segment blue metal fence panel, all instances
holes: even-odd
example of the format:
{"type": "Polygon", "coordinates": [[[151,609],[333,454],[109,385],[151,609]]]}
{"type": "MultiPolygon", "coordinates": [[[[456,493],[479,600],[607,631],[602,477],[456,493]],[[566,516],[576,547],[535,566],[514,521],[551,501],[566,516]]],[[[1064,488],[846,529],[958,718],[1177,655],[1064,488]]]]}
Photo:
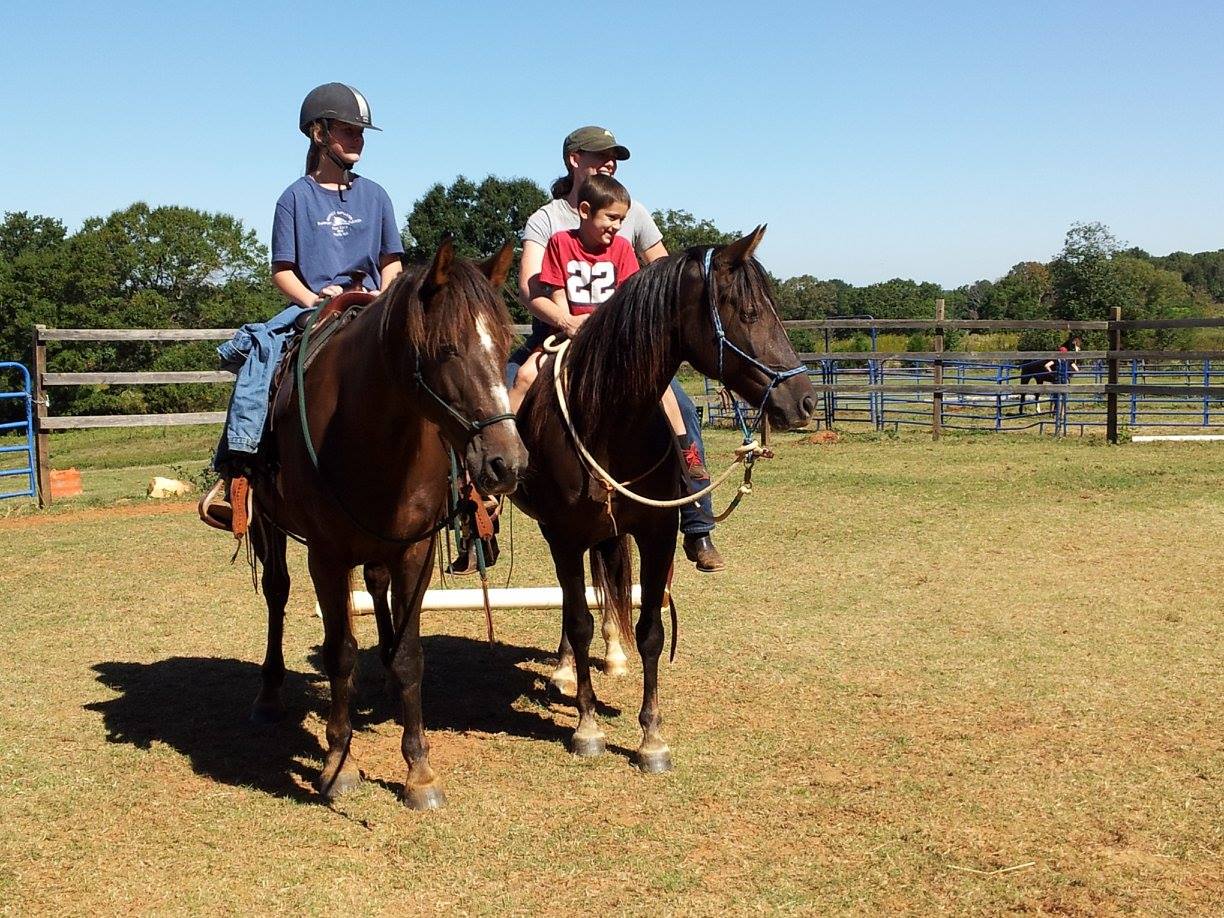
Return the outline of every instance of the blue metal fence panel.
{"type": "Polygon", "coordinates": [[[25,489],[0,493],[0,499],[36,496],[35,445],[33,427],[31,378],[28,369],[21,364],[13,362],[0,362],[0,373],[7,377],[15,371],[21,378],[21,389],[0,392],[0,403],[20,402],[19,412],[25,419],[0,423],[0,436],[6,441],[11,435],[15,442],[0,442],[0,457],[19,456],[19,465],[15,467],[0,467],[0,478],[13,478],[24,475],[26,483],[25,489]]]}
{"type": "MultiPolygon", "coordinates": [[[[982,363],[956,360],[953,351],[943,362],[945,383],[961,385],[983,385],[984,392],[975,394],[949,393],[944,396],[942,426],[951,430],[1038,431],[1063,435],[1097,428],[1104,430],[1107,426],[1105,396],[1096,394],[1044,394],[1039,384],[1023,395],[988,393],[991,386],[1019,385],[1019,362],[982,363]]],[[[871,358],[871,352],[837,352],[812,361],[808,373],[819,386],[886,384],[897,391],[869,393],[824,392],[817,417],[824,426],[865,424],[876,430],[931,426],[932,396],[930,392],[905,392],[907,382],[915,386],[933,383],[933,360],[908,359],[890,364],[871,358]]],[[[1132,394],[1119,413],[1130,428],[1218,428],[1224,426],[1224,399],[1207,396],[1143,396],[1132,394]]],[[[1211,387],[1224,382],[1224,368],[1218,361],[1176,360],[1148,361],[1134,359],[1119,376],[1135,385],[1154,384],[1211,387]]],[[[1108,380],[1105,360],[1079,361],[1079,372],[1072,377],[1064,363],[1058,363],[1058,383],[1072,385],[1077,381],[1100,386],[1108,380]]],[[[707,381],[705,419],[710,426],[734,422],[734,415],[728,396],[707,381]]]]}

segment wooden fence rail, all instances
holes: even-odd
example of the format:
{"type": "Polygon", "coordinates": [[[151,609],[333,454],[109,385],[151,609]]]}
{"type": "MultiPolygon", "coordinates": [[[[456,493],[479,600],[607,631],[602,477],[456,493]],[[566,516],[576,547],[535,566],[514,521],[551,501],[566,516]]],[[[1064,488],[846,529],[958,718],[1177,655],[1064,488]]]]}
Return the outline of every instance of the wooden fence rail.
{"type": "MultiPolygon", "coordinates": [[[[799,355],[805,363],[860,361],[911,361],[932,363],[932,383],[815,385],[816,391],[839,393],[929,393],[932,397],[932,435],[937,438],[941,433],[942,401],[945,394],[1014,394],[1025,391],[1018,386],[993,383],[944,383],[943,374],[949,364],[1030,360],[1071,359],[1065,351],[989,351],[947,352],[943,348],[945,330],[985,331],[1049,330],[1056,331],[1108,331],[1109,350],[1077,352],[1072,359],[1106,361],[1108,373],[1107,385],[1045,385],[1044,390],[1051,394],[1105,394],[1107,405],[1107,438],[1112,444],[1118,441],[1118,395],[1224,398],[1224,386],[1127,385],[1118,383],[1118,363],[1127,360],[1224,360],[1224,351],[1196,351],[1122,350],[1121,333],[1129,329],[1224,328],[1224,318],[1124,320],[1116,308],[1108,321],[1015,320],[960,320],[943,318],[944,301],[938,300],[934,319],[843,319],[793,320],[782,323],[789,331],[884,330],[931,331],[935,350],[922,352],[805,352],[799,355]]],[[[50,416],[47,388],[81,385],[219,384],[232,382],[233,374],[223,371],[47,372],[47,342],[172,342],[229,340],[236,329],[55,329],[37,325],[33,334],[34,419],[39,500],[44,505],[50,502],[49,430],[113,427],[162,426],[223,423],[226,412],[198,412],[128,415],[50,416]]],[[[514,325],[515,334],[526,335],[530,325],[514,325]]]]}

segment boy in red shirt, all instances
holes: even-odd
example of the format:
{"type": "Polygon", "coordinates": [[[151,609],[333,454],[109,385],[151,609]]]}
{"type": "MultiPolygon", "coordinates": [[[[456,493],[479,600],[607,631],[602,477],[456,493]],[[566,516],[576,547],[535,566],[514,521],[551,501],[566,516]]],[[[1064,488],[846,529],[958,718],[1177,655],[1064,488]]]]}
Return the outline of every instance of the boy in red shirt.
{"type": "MultiPolygon", "coordinates": [[[[569,335],[574,334],[589,314],[610,298],[618,287],[638,270],[636,255],[628,241],[617,234],[632,202],[627,189],[610,175],[596,174],[587,178],[578,195],[579,228],[555,233],[550,239],[544,253],[539,279],[555,305],[558,322],[569,335]]],[[[675,396],[669,387],[660,400],[685,460],[686,473],[695,480],[703,480],[709,477],[686,430],[675,396]]],[[[527,390],[536,378],[543,355],[537,350],[520,368],[510,395],[511,409],[517,411],[527,390]]]]}

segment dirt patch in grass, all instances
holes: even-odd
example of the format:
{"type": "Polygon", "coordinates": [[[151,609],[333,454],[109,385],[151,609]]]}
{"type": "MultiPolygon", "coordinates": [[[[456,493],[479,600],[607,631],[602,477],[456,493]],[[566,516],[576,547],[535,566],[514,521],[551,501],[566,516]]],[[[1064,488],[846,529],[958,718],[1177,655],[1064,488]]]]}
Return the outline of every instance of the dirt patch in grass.
{"type": "Polygon", "coordinates": [[[150,501],[145,504],[87,508],[78,510],[60,510],[55,513],[33,514],[0,520],[0,530],[16,530],[49,526],[76,526],[96,521],[183,514],[195,514],[196,502],[172,501],[150,501]]]}

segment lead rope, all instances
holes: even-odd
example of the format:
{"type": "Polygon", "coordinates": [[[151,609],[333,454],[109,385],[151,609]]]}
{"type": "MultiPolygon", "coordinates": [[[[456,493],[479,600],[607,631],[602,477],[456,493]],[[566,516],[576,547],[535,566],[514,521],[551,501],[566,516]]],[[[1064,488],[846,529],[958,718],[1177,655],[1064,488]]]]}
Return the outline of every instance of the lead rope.
{"type": "Polygon", "coordinates": [[[745,463],[745,476],[736,496],[726,510],[714,519],[721,521],[731,513],[745,494],[751,494],[751,469],[757,458],[772,458],[772,453],[759,445],[755,438],[748,438],[744,444],[735,450],[735,457],[728,469],[701,490],[679,499],[657,500],[634,492],[618,481],[595,460],[579,437],[571,418],[565,394],[567,379],[565,360],[570,343],[568,339],[559,342],[551,335],[544,343],[545,352],[555,354],[554,387],[564,421],[580,455],[594,474],[609,488],[608,503],[610,513],[611,490],[641,504],[658,508],[673,508],[688,505],[711,493],[730,477],[740,463],[745,463]]]}

